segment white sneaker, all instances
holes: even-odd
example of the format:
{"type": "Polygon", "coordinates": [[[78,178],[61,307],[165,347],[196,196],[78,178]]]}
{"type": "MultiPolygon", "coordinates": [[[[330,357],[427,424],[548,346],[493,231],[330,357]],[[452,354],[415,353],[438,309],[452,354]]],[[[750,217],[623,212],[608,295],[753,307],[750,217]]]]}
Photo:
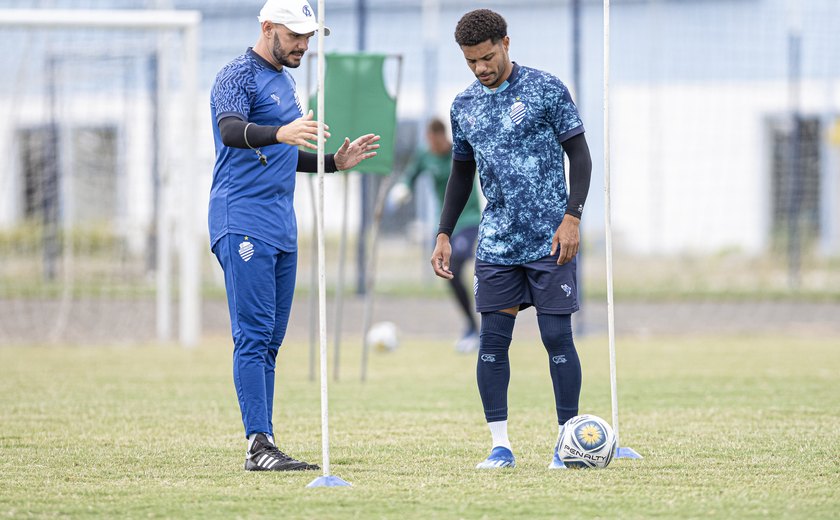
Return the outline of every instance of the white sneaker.
{"type": "Polygon", "coordinates": [[[456,342],[455,347],[456,352],[463,354],[467,354],[475,352],[479,349],[479,336],[477,332],[471,332],[466,335],[460,339],[456,342]]]}

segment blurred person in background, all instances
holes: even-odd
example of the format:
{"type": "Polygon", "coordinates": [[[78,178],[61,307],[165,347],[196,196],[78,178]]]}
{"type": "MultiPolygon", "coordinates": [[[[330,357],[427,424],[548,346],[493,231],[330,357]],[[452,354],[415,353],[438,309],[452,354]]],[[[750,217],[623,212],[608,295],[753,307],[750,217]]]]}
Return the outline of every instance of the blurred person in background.
{"type": "MultiPolygon", "coordinates": [[[[508,355],[518,311],[534,305],[543,344],[547,352],[559,427],[558,444],[565,422],[578,414],[582,370],[573,339],[570,315],[577,310],[576,259],[580,241],[579,226],[590,183],[591,159],[580,116],[566,86],[553,75],[512,62],[508,54],[510,41],[503,16],[482,8],[465,14],[456,25],[455,39],[476,79],[452,104],[453,161],[443,205],[432,266],[437,275],[451,280],[451,237],[458,218],[472,192],[476,170],[487,203],[482,215],[476,254],[475,282],[476,310],[481,313],[480,346],[477,363],[477,383],[492,440],[491,454],[476,468],[515,467],[515,461],[507,430],[510,367],[508,355]],[[571,190],[566,190],[564,154],[569,156],[571,190]]],[[[549,468],[564,469],[556,444],[549,468]]]]}
{"type": "MultiPolygon", "coordinates": [[[[471,295],[464,280],[464,268],[474,257],[479,225],[481,217],[481,209],[478,192],[474,190],[470,195],[453,231],[451,239],[452,251],[450,258],[450,270],[454,276],[448,282],[465,322],[465,332],[455,345],[456,352],[467,353],[478,350],[479,343],[478,326],[471,295]]],[[[414,190],[417,179],[422,175],[430,176],[434,184],[434,190],[438,207],[442,205],[452,163],[452,144],[448,137],[445,123],[436,117],[427,124],[426,137],[427,148],[417,153],[406,170],[403,180],[394,186],[389,195],[392,204],[403,205],[410,197],[414,190]]]]}
{"type": "MultiPolygon", "coordinates": [[[[317,172],[317,154],[301,151],[298,147],[317,149],[310,141],[317,140],[318,125],[311,112],[304,116],[289,69],[298,67],[318,26],[313,11],[306,0],[267,0],[259,14],[260,36],[255,45],[223,67],[216,77],[211,93],[211,109],[216,156],[209,206],[209,227],[212,250],[223,269],[234,343],[233,358],[233,377],[247,439],[245,469],[251,471],[315,470],[319,466],[294,459],[277,448],[272,424],[276,358],[286,332],[294,292],[297,261],[297,227],[293,204],[296,172],[317,172]]],[[[351,142],[347,137],[336,153],[325,155],[326,172],[349,169],[376,154],[378,136],[368,134],[351,142]]]]}

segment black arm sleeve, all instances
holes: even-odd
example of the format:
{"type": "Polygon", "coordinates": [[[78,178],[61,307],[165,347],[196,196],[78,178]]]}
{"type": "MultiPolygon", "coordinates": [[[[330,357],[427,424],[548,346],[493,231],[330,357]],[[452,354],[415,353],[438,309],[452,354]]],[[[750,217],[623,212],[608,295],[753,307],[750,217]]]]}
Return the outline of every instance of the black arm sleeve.
{"type": "MultiPolygon", "coordinates": [[[[298,150],[298,163],[296,171],[300,172],[313,173],[317,173],[317,154],[298,150]]],[[[332,173],[338,171],[338,169],[335,163],[334,154],[325,154],[325,173],[332,173]]]]}
{"type": "Polygon", "coordinates": [[[249,148],[248,144],[254,148],[277,144],[276,135],[279,126],[266,126],[254,124],[248,126],[248,122],[233,116],[225,117],[219,122],[219,128],[222,141],[225,146],[237,148],[249,148]],[[247,144],[245,138],[246,126],[247,128],[247,144]]]}
{"type": "Polygon", "coordinates": [[[569,158],[570,164],[569,179],[570,185],[566,213],[575,217],[581,218],[590,186],[592,165],[590,153],[584,134],[579,134],[561,143],[569,158]]]}
{"type": "Polygon", "coordinates": [[[450,237],[462,212],[468,201],[473,188],[476,169],[476,164],[474,160],[467,161],[453,160],[452,167],[445,193],[439,227],[438,234],[443,233],[450,237]]]}

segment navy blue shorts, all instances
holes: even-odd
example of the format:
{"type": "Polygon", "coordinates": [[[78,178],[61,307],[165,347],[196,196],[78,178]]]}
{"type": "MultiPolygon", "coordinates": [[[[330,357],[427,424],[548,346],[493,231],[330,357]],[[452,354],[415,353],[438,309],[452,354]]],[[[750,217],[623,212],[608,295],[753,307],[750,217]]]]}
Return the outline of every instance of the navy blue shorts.
{"type": "Polygon", "coordinates": [[[557,254],[519,265],[501,265],[489,263],[476,259],[474,288],[477,313],[491,312],[519,306],[520,311],[533,305],[540,314],[570,314],[579,310],[576,280],[576,257],[571,261],[563,265],[557,265],[557,254]]]}

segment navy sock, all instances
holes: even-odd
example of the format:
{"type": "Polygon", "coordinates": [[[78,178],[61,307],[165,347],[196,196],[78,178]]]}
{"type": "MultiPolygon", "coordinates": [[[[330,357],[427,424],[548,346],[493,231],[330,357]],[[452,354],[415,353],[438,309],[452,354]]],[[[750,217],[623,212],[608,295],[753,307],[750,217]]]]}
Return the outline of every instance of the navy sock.
{"type": "Polygon", "coordinates": [[[538,314],[538,322],[542,340],[548,353],[550,372],[554,390],[557,416],[560,425],[578,414],[579,399],[582,379],[580,361],[574,344],[571,326],[571,315],[538,314]]]}
{"type": "Polygon", "coordinates": [[[487,422],[503,421],[507,419],[507,394],[510,377],[510,367],[508,354],[515,322],[515,317],[509,314],[498,312],[482,313],[480,336],[480,345],[477,363],[477,382],[487,422]]]}

